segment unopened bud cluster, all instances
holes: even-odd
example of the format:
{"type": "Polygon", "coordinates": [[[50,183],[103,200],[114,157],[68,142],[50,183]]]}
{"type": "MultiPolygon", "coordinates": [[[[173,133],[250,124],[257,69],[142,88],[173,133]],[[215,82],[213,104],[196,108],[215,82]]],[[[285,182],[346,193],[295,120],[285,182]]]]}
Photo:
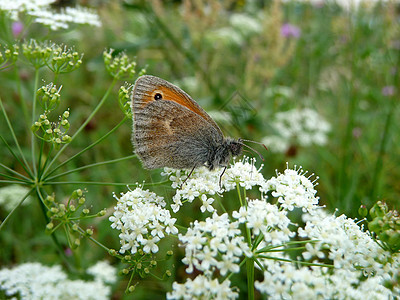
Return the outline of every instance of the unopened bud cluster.
{"type": "Polygon", "coordinates": [[[121,86],[119,90],[119,104],[121,109],[125,115],[129,118],[131,118],[132,114],[131,107],[131,95],[133,87],[133,85],[128,83],[125,83],[125,85],[121,86]]]}
{"type": "Polygon", "coordinates": [[[54,195],[50,195],[45,198],[44,203],[48,209],[47,214],[50,220],[46,227],[47,231],[51,233],[59,227],[59,225],[67,225],[71,235],[76,235],[75,243],[69,246],[74,247],[79,246],[79,236],[83,235],[90,236],[93,234],[93,229],[80,230],[78,223],[80,219],[89,217],[93,217],[104,216],[106,212],[105,209],[94,215],[89,215],[90,211],[88,208],[84,207],[86,201],[84,193],[81,189],[78,189],[73,191],[73,192],[67,201],[61,202],[57,202],[54,195]]]}
{"type": "Polygon", "coordinates": [[[13,46],[6,48],[1,48],[0,51],[0,70],[3,68],[5,68],[10,65],[14,63],[17,59],[19,54],[19,46],[17,45],[13,45],[13,46]]]}
{"type": "Polygon", "coordinates": [[[86,201],[83,192],[80,188],[76,190],[75,189],[66,203],[61,203],[57,202],[54,195],[47,196],[45,200],[45,204],[48,209],[48,216],[51,218],[52,222],[56,220],[61,221],[68,222],[68,219],[74,216],[78,209],[82,207],[86,201]]]}
{"type": "Polygon", "coordinates": [[[370,231],[374,232],[382,243],[383,248],[390,251],[394,253],[400,251],[400,217],[399,213],[395,210],[389,210],[387,204],[381,201],[379,201],[370,209],[369,213],[373,220],[368,223],[368,227],[370,231]]]}
{"type": "MultiPolygon", "coordinates": [[[[113,48],[108,51],[106,49],[103,53],[103,57],[106,69],[112,77],[119,80],[124,79],[128,80],[133,78],[136,73],[136,61],[131,61],[125,53],[120,53],[113,57],[113,48]]],[[[145,69],[143,69],[139,72],[139,76],[145,73],[145,69]]]]}
{"type": "Polygon", "coordinates": [[[52,52],[52,57],[48,64],[49,69],[58,74],[71,72],[78,68],[82,63],[82,59],[83,55],[77,52],[72,48],[68,48],[67,46],[63,46],[65,47],[54,45],[53,54],[52,52]]]}
{"type": "Polygon", "coordinates": [[[38,101],[44,110],[44,113],[40,115],[38,119],[32,126],[32,130],[37,137],[45,141],[54,144],[58,148],[61,144],[65,144],[71,142],[71,137],[67,133],[70,127],[70,124],[68,120],[70,114],[68,110],[64,111],[64,113],[60,116],[58,122],[53,122],[49,121],[48,116],[51,112],[53,110],[59,106],[60,100],[60,93],[61,87],[57,89],[56,85],[50,84],[46,86],[42,86],[37,92],[38,101]]]}
{"type": "Polygon", "coordinates": [[[64,73],[72,72],[80,66],[82,62],[82,55],[77,52],[72,48],[68,48],[67,46],[63,45],[51,44],[48,42],[44,42],[42,43],[32,39],[22,45],[23,53],[29,62],[37,69],[46,66],[52,71],[57,74],[64,73]]]}

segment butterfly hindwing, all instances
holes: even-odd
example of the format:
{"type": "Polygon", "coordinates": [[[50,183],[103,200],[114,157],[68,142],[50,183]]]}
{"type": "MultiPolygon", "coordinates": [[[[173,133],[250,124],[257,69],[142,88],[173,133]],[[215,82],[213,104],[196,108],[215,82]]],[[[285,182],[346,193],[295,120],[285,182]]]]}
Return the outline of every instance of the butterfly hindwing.
{"type": "Polygon", "coordinates": [[[142,160],[144,167],[151,169],[163,167],[182,168],[193,168],[204,164],[209,158],[211,150],[221,143],[224,138],[220,130],[216,130],[214,126],[205,120],[204,118],[174,101],[162,100],[148,102],[143,108],[135,109],[135,105],[141,105],[141,103],[133,103],[134,109],[134,132],[133,141],[135,145],[135,152],[142,160]]]}

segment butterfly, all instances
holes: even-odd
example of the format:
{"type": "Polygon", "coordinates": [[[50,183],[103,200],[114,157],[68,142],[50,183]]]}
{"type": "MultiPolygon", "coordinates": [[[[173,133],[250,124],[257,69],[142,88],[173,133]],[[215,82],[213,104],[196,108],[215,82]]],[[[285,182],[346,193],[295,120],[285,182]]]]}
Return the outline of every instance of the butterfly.
{"type": "Polygon", "coordinates": [[[167,81],[151,75],[144,75],[137,79],[133,90],[131,104],[133,115],[133,132],[132,141],[137,155],[145,168],[150,169],[169,167],[177,169],[194,169],[201,166],[205,166],[212,170],[218,167],[226,168],[231,157],[240,155],[244,147],[243,140],[225,137],[216,122],[183,90],[167,81]]]}

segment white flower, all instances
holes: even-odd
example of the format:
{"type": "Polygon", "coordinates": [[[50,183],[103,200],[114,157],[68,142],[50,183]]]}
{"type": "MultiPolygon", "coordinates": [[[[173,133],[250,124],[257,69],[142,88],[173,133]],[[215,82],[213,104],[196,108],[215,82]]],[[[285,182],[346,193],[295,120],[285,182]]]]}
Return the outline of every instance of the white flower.
{"type": "Polygon", "coordinates": [[[149,253],[151,252],[155,253],[158,252],[159,248],[158,248],[157,244],[160,240],[161,239],[157,236],[156,236],[151,239],[145,240],[147,239],[145,239],[141,241],[142,245],[144,245],[143,250],[145,253],[149,253]]]}
{"type": "Polygon", "coordinates": [[[203,275],[198,275],[194,280],[188,279],[185,283],[181,284],[173,282],[173,291],[167,294],[167,299],[234,299],[238,298],[239,294],[235,291],[233,291],[230,287],[231,282],[227,279],[220,283],[217,279],[211,279],[203,275]]]}
{"type": "Polygon", "coordinates": [[[162,174],[167,176],[172,182],[172,187],[174,188],[181,187],[177,189],[176,193],[172,200],[175,203],[171,205],[173,212],[178,212],[183,203],[187,202],[191,203],[195,199],[201,195],[214,195],[220,191],[219,181],[222,173],[221,167],[210,172],[207,168],[203,167],[194,170],[188,179],[189,170],[177,170],[169,168],[164,168],[164,172],[162,174]]]}
{"type": "Polygon", "coordinates": [[[0,289],[8,296],[18,296],[18,299],[28,300],[35,299],[83,299],[109,299],[112,290],[101,281],[69,280],[66,274],[62,271],[60,266],[56,266],[50,267],[44,266],[39,263],[25,263],[10,269],[4,269],[0,270],[0,289]]]}
{"type": "Polygon", "coordinates": [[[87,271],[87,273],[94,276],[96,281],[100,281],[106,284],[112,284],[116,282],[117,280],[117,274],[116,269],[112,266],[110,265],[108,261],[99,261],[94,265],[90,267],[87,271]]]}
{"type": "MultiPolygon", "coordinates": [[[[10,211],[14,209],[22,200],[30,190],[30,189],[27,188],[20,185],[11,185],[0,188],[0,206],[3,206],[6,211],[10,211]]],[[[28,196],[22,203],[22,205],[26,205],[30,203],[32,201],[32,197],[28,196]]]]}
{"type": "MultiPolygon", "coordinates": [[[[264,200],[250,200],[247,205],[246,214],[240,214],[236,212],[233,213],[233,217],[238,218],[240,223],[245,223],[248,228],[251,229],[254,235],[259,235],[261,232],[264,236],[264,241],[271,243],[273,245],[278,245],[289,241],[290,237],[294,235],[290,230],[286,230],[290,223],[290,219],[286,216],[287,212],[283,210],[279,210],[278,206],[270,204],[264,200]]],[[[242,206],[241,211],[245,210],[242,206]]]]}
{"type": "Polygon", "coordinates": [[[273,151],[278,152],[286,152],[291,144],[307,147],[313,145],[318,145],[322,146],[326,144],[328,140],[327,136],[331,129],[331,125],[317,112],[309,108],[303,109],[295,109],[283,112],[276,113],[271,124],[276,134],[274,135],[265,137],[262,142],[273,151]]]}
{"type": "Polygon", "coordinates": [[[306,246],[306,251],[302,253],[304,259],[308,260],[314,257],[319,257],[317,258],[323,259],[325,256],[323,252],[321,250],[321,243],[307,243],[306,246]]]}
{"type": "Polygon", "coordinates": [[[236,189],[236,184],[238,184],[242,187],[246,189],[250,189],[254,186],[259,185],[259,186],[264,184],[265,180],[261,173],[262,165],[258,170],[255,166],[255,159],[250,159],[250,163],[248,157],[244,156],[241,161],[236,162],[227,169],[226,170],[222,178],[222,183],[226,191],[236,189]]]}
{"type": "Polygon", "coordinates": [[[213,212],[215,210],[213,206],[211,205],[214,201],[214,199],[212,198],[207,198],[207,196],[203,194],[201,197],[202,203],[203,203],[201,207],[200,208],[201,212],[203,212],[203,213],[207,210],[209,212],[213,212]]]}
{"type": "Polygon", "coordinates": [[[230,221],[227,214],[219,215],[214,212],[213,216],[201,222],[195,221],[185,234],[180,234],[179,239],[183,244],[185,248],[185,257],[182,261],[188,266],[187,271],[188,273],[192,271],[194,266],[198,270],[202,271],[206,273],[213,272],[217,267],[224,275],[228,272],[239,272],[239,267],[237,263],[242,255],[250,252],[248,246],[245,242],[240,230],[238,230],[239,223],[230,221]]]}
{"type": "Polygon", "coordinates": [[[211,31],[207,31],[206,34],[205,38],[209,43],[214,45],[218,47],[219,46],[224,46],[222,47],[233,45],[239,46],[244,42],[242,35],[238,31],[231,27],[223,27],[211,31]]]}
{"type": "Polygon", "coordinates": [[[302,208],[303,211],[311,212],[318,208],[319,197],[315,196],[317,191],[314,188],[314,182],[319,178],[317,177],[313,182],[309,179],[315,174],[305,177],[308,172],[304,172],[301,167],[292,170],[287,167],[283,174],[281,173],[277,173],[277,177],[273,177],[267,181],[265,183],[260,189],[263,193],[267,193],[268,191],[272,191],[272,196],[277,198],[282,207],[283,208],[290,211],[297,207],[302,208]]]}
{"type": "Polygon", "coordinates": [[[229,21],[233,28],[234,28],[242,34],[244,38],[246,38],[253,34],[256,34],[261,32],[262,30],[262,26],[260,20],[259,20],[253,16],[246,15],[246,14],[239,13],[235,13],[230,16],[230,17],[229,21]]]}
{"type": "Polygon", "coordinates": [[[238,185],[246,189],[250,189],[254,186],[260,186],[266,183],[260,171],[262,167],[258,169],[255,166],[255,160],[251,159],[249,163],[249,157],[243,157],[243,159],[231,165],[223,172],[223,168],[218,168],[212,171],[204,167],[195,169],[189,177],[189,170],[177,170],[169,168],[164,168],[162,175],[167,176],[172,183],[172,188],[178,188],[173,198],[173,203],[171,206],[173,212],[177,212],[185,202],[193,202],[196,198],[201,197],[203,204],[201,208],[202,213],[206,210],[213,211],[210,205],[214,200],[208,198],[206,204],[203,199],[208,195],[213,195],[234,189],[238,185]]]}
{"type": "Polygon", "coordinates": [[[113,214],[109,219],[112,222],[111,227],[121,231],[120,238],[121,247],[120,254],[129,251],[133,254],[137,252],[140,247],[144,252],[149,253],[151,252],[156,253],[158,249],[157,243],[166,235],[179,233],[177,229],[174,225],[177,219],[171,217],[170,212],[163,208],[166,204],[162,197],[159,197],[155,194],[139,187],[134,190],[121,195],[120,199],[114,195],[118,201],[113,214]]]}
{"type": "Polygon", "coordinates": [[[18,12],[24,12],[31,16],[35,17],[34,22],[44,24],[42,25],[48,26],[53,30],[64,29],[68,28],[71,24],[85,24],[98,27],[102,25],[101,24],[98,14],[93,10],[79,6],[73,7],[67,7],[58,12],[52,9],[50,5],[56,1],[54,0],[0,0],[0,10],[7,11],[12,19],[18,20],[18,12]]]}
{"type": "Polygon", "coordinates": [[[267,136],[262,139],[262,143],[271,151],[277,153],[284,153],[289,149],[290,145],[290,141],[285,137],[284,137],[277,135],[270,135],[272,136],[267,136]]]}

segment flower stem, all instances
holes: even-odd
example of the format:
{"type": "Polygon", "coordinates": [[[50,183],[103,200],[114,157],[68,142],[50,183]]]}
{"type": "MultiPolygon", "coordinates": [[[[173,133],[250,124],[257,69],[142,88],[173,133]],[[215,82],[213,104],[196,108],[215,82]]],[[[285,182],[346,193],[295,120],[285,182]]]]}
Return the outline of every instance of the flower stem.
{"type": "Polygon", "coordinates": [[[3,226],[7,223],[8,219],[12,216],[14,212],[25,200],[32,192],[35,189],[33,188],[27,192],[22,199],[18,204],[18,205],[13,208],[12,210],[2,222],[0,225],[0,231],[2,230],[3,226]]]}
{"type": "Polygon", "coordinates": [[[254,298],[254,263],[253,259],[249,259],[246,261],[247,277],[248,299],[251,300],[255,299],[254,298]]]}
{"type": "Polygon", "coordinates": [[[12,126],[9,120],[2,102],[1,97],[0,99],[0,106],[4,116],[9,129],[12,136],[15,144],[21,157],[22,157],[23,163],[20,161],[18,157],[12,150],[8,145],[4,138],[1,135],[0,137],[3,141],[13,156],[14,156],[24,169],[29,175],[31,177],[33,177],[33,174],[27,162],[19,144],[12,126]]]}
{"type": "MultiPolygon", "coordinates": [[[[46,179],[57,170],[68,163],[93,147],[98,144],[106,138],[112,133],[118,129],[127,119],[126,115],[125,118],[106,134],[93,143],[74,155],[69,158],[62,163],[58,165],[52,170],[48,172],[46,176],[44,176],[44,179],[46,179]]],[[[45,169],[48,170],[48,168],[45,169]]]]}
{"type": "MultiPolygon", "coordinates": [[[[32,115],[31,123],[32,125],[35,121],[36,113],[36,106],[37,92],[39,80],[39,70],[40,69],[36,68],[35,73],[34,83],[33,96],[32,111],[32,115]]],[[[36,160],[35,151],[35,136],[33,132],[31,132],[31,153],[32,165],[34,174],[37,174],[36,165],[35,158],[36,160]]]]}
{"type": "MultiPolygon", "coordinates": [[[[70,143],[75,139],[78,135],[86,126],[92,119],[94,116],[104,103],[105,101],[108,97],[111,92],[117,81],[117,80],[118,79],[114,78],[111,84],[102,98],[98,104],[94,109],[87,119],[85,121],[78,129],[75,133],[71,138],[70,143]]],[[[69,143],[63,146],[54,157],[45,170],[44,170],[43,174],[45,175],[58,158],[63,152],[67,147],[69,143]]]]}
{"type": "Polygon", "coordinates": [[[56,175],[51,177],[47,177],[46,180],[46,181],[50,181],[56,178],[64,176],[68,174],[80,171],[88,168],[105,165],[119,162],[130,159],[136,156],[135,154],[129,156],[117,159],[105,161],[97,163],[90,164],[85,166],[73,169],[56,175]]]}

